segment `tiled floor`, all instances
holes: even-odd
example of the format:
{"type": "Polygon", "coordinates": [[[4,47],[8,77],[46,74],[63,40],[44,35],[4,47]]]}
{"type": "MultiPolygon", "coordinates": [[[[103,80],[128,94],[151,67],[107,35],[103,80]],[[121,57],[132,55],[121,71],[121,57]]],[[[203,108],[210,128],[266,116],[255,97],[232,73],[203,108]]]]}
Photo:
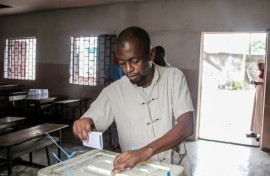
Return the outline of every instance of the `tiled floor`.
{"type": "MultiPolygon", "coordinates": [[[[193,176],[270,176],[270,153],[263,152],[259,148],[228,144],[221,143],[202,140],[200,140],[193,142],[186,142],[187,147],[189,156],[191,161],[193,176]]],[[[90,149],[82,146],[80,142],[73,138],[70,130],[63,132],[63,147],[69,154],[73,151],[77,151],[77,155],[85,152],[90,149]]],[[[15,165],[13,168],[13,175],[18,176],[36,176],[39,169],[32,167],[20,165],[15,165]]],[[[33,153],[34,158],[34,162],[41,164],[47,164],[45,152],[45,149],[33,153]]],[[[0,176],[5,176],[8,171],[2,169],[0,172],[0,176]]],[[[52,146],[49,153],[56,152],[56,146],[52,146]]],[[[56,163],[56,159],[51,155],[52,163],[56,163]]],[[[28,155],[24,155],[22,159],[28,160],[28,155]]],[[[105,149],[109,149],[109,145],[105,145],[105,149]]],[[[65,159],[64,155],[62,159],[65,159]]]]}
{"type": "Polygon", "coordinates": [[[194,142],[186,142],[187,147],[189,155],[191,161],[192,169],[193,176],[270,176],[270,153],[263,152],[257,147],[250,147],[238,145],[221,143],[202,140],[199,140],[194,142]]]}

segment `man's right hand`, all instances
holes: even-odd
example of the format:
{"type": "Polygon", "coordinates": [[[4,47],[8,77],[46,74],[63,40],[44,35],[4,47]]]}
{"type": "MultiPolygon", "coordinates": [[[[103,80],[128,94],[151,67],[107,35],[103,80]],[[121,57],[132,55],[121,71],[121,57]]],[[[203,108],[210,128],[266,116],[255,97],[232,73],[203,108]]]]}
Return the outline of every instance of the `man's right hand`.
{"type": "Polygon", "coordinates": [[[96,130],[95,127],[93,120],[90,118],[82,118],[80,119],[75,121],[73,125],[73,133],[75,137],[83,141],[88,141],[88,133],[92,131],[95,131],[96,130]]]}

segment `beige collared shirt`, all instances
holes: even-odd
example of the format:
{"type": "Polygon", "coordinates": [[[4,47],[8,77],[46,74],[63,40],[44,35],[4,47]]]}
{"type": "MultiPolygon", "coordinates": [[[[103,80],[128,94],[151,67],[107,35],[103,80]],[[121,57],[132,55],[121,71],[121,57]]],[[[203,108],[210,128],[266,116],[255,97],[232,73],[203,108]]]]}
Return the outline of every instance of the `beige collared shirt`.
{"type": "MultiPolygon", "coordinates": [[[[133,147],[140,148],[161,137],[171,129],[176,122],[175,118],[179,117],[182,114],[190,111],[194,111],[190,94],[184,75],[179,69],[171,67],[161,67],[155,65],[154,77],[150,86],[150,91],[148,96],[144,91],[143,88],[132,84],[126,76],[104,88],[98,97],[91,105],[87,112],[82,116],[92,118],[98,131],[105,131],[114,120],[117,125],[119,140],[122,152],[129,150],[133,147]]],[[[171,162],[171,150],[168,150],[152,157],[151,159],[159,161],[164,160],[169,163],[171,162]]]]}

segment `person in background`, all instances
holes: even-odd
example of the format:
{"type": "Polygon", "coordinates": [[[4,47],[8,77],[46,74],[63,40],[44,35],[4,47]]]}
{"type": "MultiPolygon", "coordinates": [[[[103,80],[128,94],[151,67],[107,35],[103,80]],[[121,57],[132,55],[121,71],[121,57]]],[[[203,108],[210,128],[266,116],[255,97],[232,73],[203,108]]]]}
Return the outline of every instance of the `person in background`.
{"type": "Polygon", "coordinates": [[[113,54],[113,64],[110,65],[108,69],[108,76],[107,80],[110,84],[111,83],[119,79],[123,76],[124,76],[124,72],[121,69],[119,65],[117,57],[115,51],[113,54]]]}
{"type": "Polygon", "coordinates": [[[165,49],[161,46],[156,46],[155,49],[155,56],[153,60],[154,63],[160,66],[167,67],[171,67],[171,65],[166,61],[165,54],[165,49]]]}
{"type": "Polygon", "coordinates": [[[132,169],[136,164],[145,162],[149,160],[183,165],[187,175],[191,175],[189,166],[190,164],[186,152],[181,150],[185,139],[194,133],[193,105],[190,94],[184,74],[179,69],[171,67],[167,68],[156,65],[152,62],[155,54],[155,50],[150,48],[151,42],[149,35],[144,29],[137,27],[128,27],[120,33],[116,41],[116,52],[119,64],[125,75],[120,79],[112,83],[103,89],[96,100],[93,102],[88,110],[80,119],[75,121],[73,125],[73,132],[76,137],[81,140],[89,140],[89,134],[92,130],[105,131],[115,121],[117,125],[121,152],[114,160],[112,174],[116,174],[125,170],[132,169]]]}
{"type": "Polygon", "coordinates": [[[250,133],[245,136],[250,137],[256,137],[256,140],[259,141],[262,128],[263,110],[263,100],[264,90],[263,86],[264,70],[264,60],[258,60],[257,64],[259,72],[259,77],[257,81],[251,81],[251,84],[254,84],[256,91],[254,99],[253,114],[252,113],[251,129],[251,133],[250,133]]]}

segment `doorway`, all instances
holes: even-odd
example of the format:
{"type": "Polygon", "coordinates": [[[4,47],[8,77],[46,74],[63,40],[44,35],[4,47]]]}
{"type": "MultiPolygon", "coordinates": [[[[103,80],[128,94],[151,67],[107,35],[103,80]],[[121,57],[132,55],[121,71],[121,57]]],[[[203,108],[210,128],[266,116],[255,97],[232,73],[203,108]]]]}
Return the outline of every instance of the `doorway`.
{"type": "Polygon", "coordinates": [[[201,61],[200,70],[201,79],[200,90],[200,115],[199,138],[209,140],[245,145],[252,146],[259,146],[259,142],[254,138],[249,138],[245,135],[250,132],[251,121],[253,110],[255,91],[255,86],[249,83],[258,79],[258,71],[257,64],[259,60],[265,60],[266,49],[266,33],[202,33],[201,61]]]}

